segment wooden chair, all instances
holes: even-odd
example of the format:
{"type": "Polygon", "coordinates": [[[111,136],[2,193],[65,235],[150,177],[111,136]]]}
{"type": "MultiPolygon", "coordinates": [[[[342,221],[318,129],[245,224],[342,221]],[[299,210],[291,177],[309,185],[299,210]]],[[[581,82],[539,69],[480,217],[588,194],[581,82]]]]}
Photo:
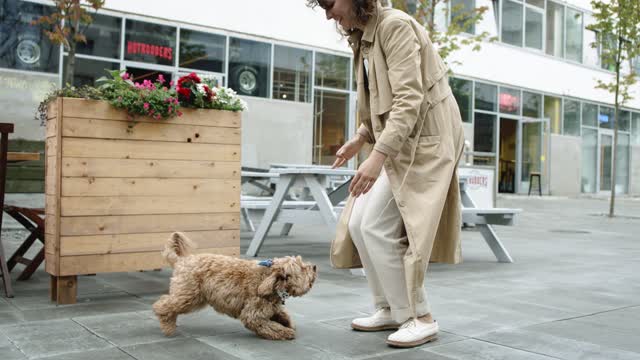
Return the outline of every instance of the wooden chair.
{"type": "Polygon", "coordinates": [[[4,206],[4,211],[22,225],[29,232],[28,236],[7,262],[9,272],[19,263],[26,266],[22,273],[18,276],[17,280],[28,280],[31,276],[45,259],[45,249],[44,245],[45,239],[45,223],[44,219],[45,211],[41,208],[28,208],[12,206],[4,206]],[[43,245],[35,257],[31,259],[25,257],[26,252],[33,246],[38,239],[43,245]]]}

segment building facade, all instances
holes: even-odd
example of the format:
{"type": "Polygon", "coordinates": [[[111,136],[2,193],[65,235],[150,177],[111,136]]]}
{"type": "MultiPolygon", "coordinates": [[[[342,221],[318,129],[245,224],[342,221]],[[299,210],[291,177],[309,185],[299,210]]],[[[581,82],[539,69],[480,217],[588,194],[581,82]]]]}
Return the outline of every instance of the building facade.
{"type": "MultiPolygon", "coordinates": [[[[108,0],[104,10],[100,10],[87,34],[87,43],[79,46],[74,84],[92,84],[108,70],[119,69],[130,72],[138,82],[161,75],[170,80],[192,71],[235,89],[247,102],[250,108],[243,116],[242,140],[243,166],[268,167],[271,162],[332,164],[338,147],[355,132],[357,125],[353,60],[346,41],[320,11],[307,8],[304,0],[279,0],[275,2],[251,0],[218,1],[190,0],[175,2],[108,0]]],[[[497,188],[502,192],[527,192],[531,173],[540,173],[545,193],[568,195],[606,191],[614,186],[619,193],[640,194],[640,165],[634,165],[640,157],[640,90],[621,114],[619,144],[616,150],[618,175],[611,185],[613,96],[595,89],[595,78],[610,79],[613,73],[601,67],[598,50],[589,46],[595,35],[584,28],[592,21],[587,1],[563,2],[544,0],[452,0],[449,6],[490,7],[482,22],[466,30],[471,34],[486,31],[499,38],[498,42],[484,44],[480,53],[464,49],[453,55],[451,82],[465,122],[465,132],[473,151],[472,164],[496,168],[497,188]]],[[[38,104],[52,87],[61,86],[65,53],[51,44],[31,21],[50,10],[50,2],[33,0],[0,0],[0,106],[0,122],[12,122],[17,126],[10,145],[13,150],[43,151],[44,127],[33,117],[38,104]]],[[[43,192],[44,162],[13,165],[8,174],[8,190],[15,192],[43,192]]],[[[438,24],[443,27],[449,21],[443,8],[438,11],[438,24]]]]}

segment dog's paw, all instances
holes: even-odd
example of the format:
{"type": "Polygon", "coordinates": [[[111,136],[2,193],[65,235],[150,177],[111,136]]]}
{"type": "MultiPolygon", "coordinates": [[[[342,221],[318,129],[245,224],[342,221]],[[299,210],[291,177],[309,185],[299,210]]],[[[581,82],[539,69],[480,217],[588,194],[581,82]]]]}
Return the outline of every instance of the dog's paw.
{"type": "Polygon", "coordinates": [[[279,333],[279,340],[291,340],[295,339],[296,335],[295,330],[291,328],[288,327],[284,329],[279,333]]]}

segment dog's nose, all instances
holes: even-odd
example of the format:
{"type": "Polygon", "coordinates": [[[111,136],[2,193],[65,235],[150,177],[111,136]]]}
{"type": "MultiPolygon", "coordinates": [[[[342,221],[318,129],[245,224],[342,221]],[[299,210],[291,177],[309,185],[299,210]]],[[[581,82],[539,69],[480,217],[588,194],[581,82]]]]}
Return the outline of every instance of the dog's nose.
{"type": "Polygon", "coordinates": [[[317,272],[317,266],[315,265],[313,265],[313,271],[316,272],[317,272]]]}

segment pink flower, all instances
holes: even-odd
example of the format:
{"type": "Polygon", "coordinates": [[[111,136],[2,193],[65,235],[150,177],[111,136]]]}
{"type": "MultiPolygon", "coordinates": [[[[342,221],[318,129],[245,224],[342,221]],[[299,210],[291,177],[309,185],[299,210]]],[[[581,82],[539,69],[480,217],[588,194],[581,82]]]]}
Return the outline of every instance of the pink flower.
{"type": "Polygon", "coordinates": [[[161,119],[161,115],[160,114],[156,114],[155,117],[156,120],[160,120],[161,119]]]}
{"type": "Polygon", "coordinates": [[[177,115],[180,116],[184,115],[183,114],[181,111],[177,111],[177,115]]]}
{"type": "Polygon", "coordinates": [[[174,86],[174,81],[170,81],[169,86],[172,87],[174,86]]]}
{"type": "Polygon", "coordinates": [[[149,110],[149,105],[150,107],[149,103],[144,103],[143,107],[144,107],[145,110],[149,110]]]}
{"type": "Polygon", "coordinates": [[[130,79],[130,75],[129,74],[125,72],[125,73],[122,74],[121,77],[123,80],[127,80],[130,79]]]}
{"type": "Polygon", "coordinates": [[[157,80],[159,82],[162,84],[166,83],[165,82],[165,79],[163,75],[161,74],[159,74],[157,80]]]}

